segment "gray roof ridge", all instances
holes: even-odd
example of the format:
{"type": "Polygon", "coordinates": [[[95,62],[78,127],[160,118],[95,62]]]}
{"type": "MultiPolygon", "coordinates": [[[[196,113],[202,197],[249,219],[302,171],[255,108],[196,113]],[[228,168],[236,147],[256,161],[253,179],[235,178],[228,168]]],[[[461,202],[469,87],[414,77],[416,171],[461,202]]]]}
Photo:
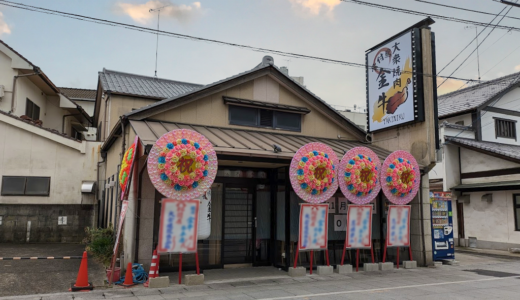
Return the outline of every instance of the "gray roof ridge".
{"type": "Polygon", "coordinates": [[[80,88],[64,87],[57,87],[60,89],[67,89],[82,90],[93,91],[97,91],[97,89],[90,89],[80,88]]]}
{"type": "Polygon", "coordinates": [[[445,136],[445,138],[450,139],[461,139],[461,140],[479,143],[493,144],[499,146],[516,147],[520,148],[520,145],[507,144],[503,143],[496,142],[490,141],[479,141],[474,139],[461,137],[451,136],[445,136]]]}
{"type": "MultiPolygon", "coordinates": [[[[514,76],[515,75],[519,76],[520,72],[516,72],[500,77],[481,83],[471,86],[467,87],[463,89],[451,92],[438,96],[439,99],[442,98],[455,95],[458,94],[468,92],[468,91],[484,87],[484,86],[496,84],[497,82],[502,81],[509,78],[514,76]]],[[[512,85],[516,83],[517,82],[509,84],[512,85]]]]}
{"type": "Polygon", "coordinates": [[[198,87],[200,87],[204,86],[203,84],[199,84],[181,81],[163,78],[158,78],[158,77],[142,75],[133,73],[125,72],[103,68],[103,71],[97,72],[100,74],[110,73],[114,73],[133,77],[137,77],[146,79],[150,79],[154,80],[172,82],[182,84],[190,85],[198,87]]]}

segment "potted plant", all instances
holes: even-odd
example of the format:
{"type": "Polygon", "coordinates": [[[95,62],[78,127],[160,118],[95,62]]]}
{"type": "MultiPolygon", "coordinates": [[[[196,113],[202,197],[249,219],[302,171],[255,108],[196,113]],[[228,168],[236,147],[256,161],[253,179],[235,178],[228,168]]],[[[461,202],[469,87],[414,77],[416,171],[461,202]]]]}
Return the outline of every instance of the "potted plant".
{"type": "MultiPolygon", "coordinates": [[[[106,271],[107,275],[107,279],[109,279],[112,272],[110,268],[111,263],[113,255],[114,243],[115,243],[114,236],[114,231],[112,227],[104,228],[95,228],[85,227],[86,237],[83,242],[86,244],[86,250],[88,254],[92,255],[94,259],[105,266],[106,271]]],[[[119,281],[120,277],[120,270],[119,266],[114,268],[114,273],[112,277],[112,282],[119,281]]]]}

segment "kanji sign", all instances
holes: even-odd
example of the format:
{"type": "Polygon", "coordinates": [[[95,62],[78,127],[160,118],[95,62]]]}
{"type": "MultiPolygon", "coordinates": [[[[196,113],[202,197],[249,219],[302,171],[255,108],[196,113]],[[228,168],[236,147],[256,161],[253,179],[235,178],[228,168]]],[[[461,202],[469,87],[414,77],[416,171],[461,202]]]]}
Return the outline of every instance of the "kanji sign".
{"type": "Polygon", "coordinates": [[[366,60],[368,65],[367,72],[367,77],[368,93],[367,97],[369,118],[368,123],[370,133],[371,132],[406,123],[417,120],[418,118],[416,103],[416,84],[414,74],[416,66],[414,59],[415,51],[413,51],[414,39],[414,30],[405,33],[381,45],[372,48],[366,55],[366,60]]]}
{"type": "Polygon", "coordinates": [[[372,245],[372,230],[371,226],[372,222],[372,205],[348,205],[347,223],[346,244],[346,248],[366,248],[370,249],[372,245]]]}
{"type": "Polygon", "coordinates": [[[407,205],[389,205],[386,243],[387,247],[410,247],[410,222],[411,206],[407,205]]]}
{"type": "Polygon", "coordinates": [[[301,204],[299,228],[299,236],[298,247],[299,251],[314,250],[322,250],[327,248],[328,236],[328,214],[329,204],[301,204]]]}
{"type": "Polygon", "coordinates": [[[162,253],[192,253],[197,251],[197,231],[200,200],[185,200],[163,199],[162,202],[160,222],[158,251],[162,253]]]}

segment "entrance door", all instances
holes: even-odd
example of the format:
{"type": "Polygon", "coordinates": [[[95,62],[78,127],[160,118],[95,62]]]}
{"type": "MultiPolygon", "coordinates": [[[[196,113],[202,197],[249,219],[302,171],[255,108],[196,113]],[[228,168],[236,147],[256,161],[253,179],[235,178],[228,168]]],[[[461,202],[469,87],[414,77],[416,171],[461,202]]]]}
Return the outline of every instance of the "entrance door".
{"type": "Polygon", "coordinates": [[[224,218],[223,229],[222,260],[224,265],[231,265],[244,264],[257,266],[260,265],[270,265],[271,226],[270,217],[270,192],[268,186],[260,185],[249,185],[225,184],[223,214],[224,218]]]}

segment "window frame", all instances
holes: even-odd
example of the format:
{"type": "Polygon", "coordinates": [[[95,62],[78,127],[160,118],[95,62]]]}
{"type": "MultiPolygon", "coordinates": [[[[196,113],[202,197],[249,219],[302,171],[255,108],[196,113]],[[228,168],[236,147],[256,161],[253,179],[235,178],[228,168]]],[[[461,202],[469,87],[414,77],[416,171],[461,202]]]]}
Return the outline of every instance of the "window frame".
{"type": "Polygon", "coordinates": [[[45,176],[16,176],[2,175],[2,181],[0,195],[3,196],[9,197],[10,196],[15,196],[34,197],[49,197],[50,195],[51,177],[45,176]],[[46,193],[32,194],[27,194],[27,178],[44,178],[48,179],[48,185],[46,193]],[[24,178],[24,182],[23,193],[14,194],[8,193],[9,194],[4,193],[4,190],[5,178],[24,178]]]}
{"type": "Polygon", "coordinates": [[[517,216],[517,209],[520,209],[520,204],[517,204],[516,202],[516,198],[517,196],[520,201],[520,194],[513,194],[513,211],[515,223],[514,225],[515,229],[515,231],[520,231],[520,226],[518,226],[518,218],[520,218],[520,216],[517,216]]]}
{"type": "Polygon", "coordinates": [[[33,120],[40,120],[40,116],[41,108],[31,100],[28,98],[26,98],[26,102],[25,115],[29,117],[33,120]],[[37,118],[34,118],[35,108],[37,108],[38,114],[37,118]],[[31,110],[31,114],[28,114],[28,110],[30,106],[31,110]]]}
{"type": "Polygon", "coordinates": [[[500,138],[513,139],[516,141],[517,141],[517,132],[516,127],[517,121],[515,120],[501,118],[497,117],[493,117],[493,118],[495,122],[495,137],[496,139],[500,138]],[[503,136],[498,134],[500,133],[499,126],[499,122],[508,122],[512,123],[513,126],[511,127],[513,131],[513,135],[515,136],[503,136]]]}
{"type": "Polygon", "coordinates": [[[246,126],[249,127],[262,128],[276,130],[280,130],[296,132],[301,132],[302,122],[302,114],[284,111],[273,109],[269,109],[238,105],[228,105],[228,120],[230,125],[246,126]],[[256,110],[256,114],[255,125],[250,124],[246,124],[232,119],[231,115],[231,111],[232,107],[236,107],[245,108],[249,109],[256,110]],[[299,116],[299,127],[279,127],[277,120],[280,113],[290,114],[299,116]],[[268,111],[272,111],[272,126],[261,125],[261,110],[268,111]]]}

